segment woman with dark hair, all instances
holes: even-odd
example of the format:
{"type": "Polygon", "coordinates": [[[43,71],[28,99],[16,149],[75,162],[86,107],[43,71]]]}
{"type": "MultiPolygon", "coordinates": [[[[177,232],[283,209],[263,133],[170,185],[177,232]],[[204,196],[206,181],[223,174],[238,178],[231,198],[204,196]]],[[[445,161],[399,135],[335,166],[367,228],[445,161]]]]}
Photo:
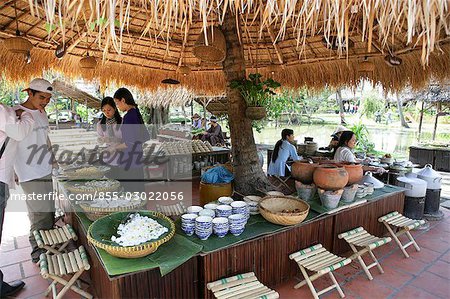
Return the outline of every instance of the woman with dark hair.
{"type": "MultiPolygon", "coordinates": [[[[118,144],[122,143],[122,137],[120,127],[122,120],[118,110],[112,97],[105,97],[101,103],[102,118],[97,124],[98,144],[106,144],[110,147],[113,147],[118,144]]],[[[118,166],[118,155],[116,154],[112,156],[108,155],[102,157],[103,162],[111,166],[118,166]]]]}
{"type": "Polygon", "coordinates": [[[97,124],[97,131],[99,138],[99,143],[108,143],[117,141],[121,139],[120,129],[120,125],[122,122],[122,118],[118,110],[112,97],[105,97],[101,103],[101,110],[103,114],[101,120],[97,124]]]}
{"type": "Polygon", "coordinates": [[[118,109],[125,113],[122,120],[121,131],[122,139],[123,143],[114,148],[116,150],[121,151],[121,157],[119,157],[119,165],[122,170],[119,178],[126,191],[144,191],[143,154],[142,144],[149,139],[149,135],[138,107],[130,91],[125,88],[119,88],[114,95],[114,101],[118,109]]]}
{"type": "Polygon", "coordinates": [[[290,157],[294,161],[301,160],[297,153],[295,146],[292,144],[295,140],[294,135],[294,131],[290,129],[283,129],[281,133],[281,139],[277,141],[271,159],[268,170],[268,175],[281,176],[283,177],[287,175],[286,168],[290,171],[289,167],[286,163],[290,157]]]}
{"type": "Polygon", "coordinates": [[[343,162],[356,163],[357,161],[353,152],[354,147],[355,149],[356,143],[356,136],[354,132],[350,131],[345,131],[341,133],[337,147],[335,148],[334,159],[337,162],[343,162]]]}

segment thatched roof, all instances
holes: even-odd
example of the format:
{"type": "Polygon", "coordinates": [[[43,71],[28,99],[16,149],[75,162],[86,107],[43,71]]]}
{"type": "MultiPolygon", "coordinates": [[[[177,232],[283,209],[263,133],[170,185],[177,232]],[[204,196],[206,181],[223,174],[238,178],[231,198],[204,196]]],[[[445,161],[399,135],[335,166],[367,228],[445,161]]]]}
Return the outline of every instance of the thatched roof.
{"type": "Polygon", "coordinates": [[[422,89],[414,91],[410,87],[403,90],[399,96],[402,100],[404,102],[415,100],[423,101],[431,103],[440,102],[446,103],[450,103],[450,82],[448,82],[443,84],[433,83],[429,85],[422,89]]]}
{"type": "Polygon", "coordinates": [[[86,104],[90,108],[99,109],[101,102],[101,100],[77,88],[76,87],[65,82],[55,80],[52,83],[56,94],[73,100],[78,102],[81,104],[86,104]]]}
{"type": "Polygon", "coordinates": [[[362,76],[370,77],[391,89],[400,89],[409,82],[414,87],[424,85],[432,75],[438,80],[442,80],[450,75],[450,13],[448,0],[423,1],[417,0],[366,1],[341,0],[333,1],[313,0],[309,1],[289,0],[226,0],[222,1],[202,0],[161,0],[157,1],[137,0],[71,0],[52,1],[4,0],[0,5],[0,41],[15,35],[17,21],[20,32],[32,42],[31,63],[27,65],[23,58],[9,53],[0,44],[0,68],[11,80],[28,80],[32,77],[41,75],[42,70],[51,68],[70,77],[82,76],[87,79],[97,77],[104,86],[111,81],[121,84],[156,90],[163,78],[176,77],[185,86],[200,93],[222,94],[226,84],[220,63],[207,63],[196,58],[192,52],[195,42],[206,27],[220,24],[224,17],[233,17],[242,24],[240,38],[244,48],[245,66],[248,72],[259,72],[272,77],[287,86],[307,86],[321,89],[324,84],[337,85],[353,84],[362,76]],[[79,59],[88,53],[102,62],[94,71],[83,71],[79,65],[79,59]],[[368,73],[359,72],[358,66],[365,56],[375,63],[375,71],[368,73]],[[402,65],[394,68],[384,63],[384,57],[388,54],[396,55],[403,60],[402,65]],[[59,61],[54,54],[56,46],[62,43],[68,45],[67,54],[59,61]],[[189,66],[192,71],[187,77],[176,73],[180,66],[189,66]],[[337,50],[330,49],[328,43],[333,35],[337,37],[337,50]],[[346,50],[346,44],[355,44],[346,50]],[[227,15],[230,10],[235,15],[227,15]]]}

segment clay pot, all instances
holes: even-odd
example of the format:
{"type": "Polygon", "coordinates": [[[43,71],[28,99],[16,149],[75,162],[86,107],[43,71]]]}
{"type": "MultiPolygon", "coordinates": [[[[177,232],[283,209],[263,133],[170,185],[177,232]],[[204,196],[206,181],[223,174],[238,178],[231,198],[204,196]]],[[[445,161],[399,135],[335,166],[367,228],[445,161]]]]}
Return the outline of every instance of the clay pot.
{"type": "Polygon", "coordinates": [[[224,183],[212,184],[201,182],[200,181],[199,195],[200,203],[202,206],[208,203],[216,200],[220,197],[226,196],[228,197],[232,195],[233,191],[232,183],[224,183]]]}
{"type": "Polygon", "coordinates": [[[301,182],[297,181],[296,180],[295,184],[297,191],[298,198],[299,198],[306,201],[312,201],[317,191],[317,189],[315,185],[313,184],[308,185],[306,184],[302,184],[301,182]]]}
{"type": "Polygon", "coordinates": [[[348,181],[348,174],[346,170],[342,167],[331,165],[322,165],[318,166],[314,172],[313,177],[314,183],[320,188],[326,190],[337,190],[341,189],[347,185],[348,181]]]}
{"type": "Polygon", "coordinates": [[[344,191],[343,189],[334,191],[329,191],[323,190],[319,188],[318,190],[320,201],[321,199],[322,206],[323,206],[328,209],[332,209],[336,208],[339,204],[341,198],[344,191]]]}
{"type": "Polygon", "coordinates": [[[305,184],[311,184],[313,181],[313,174],[318,164],[310,163],[308,161],[304,160],[305,161],[298,161],[294,162],[291,166],[291,176],[297,180],[305,184]]]}
{"type": "Polygon", "coordinates": [[[362,179],[363,175],[363,171],[362,166],[361,164],[342,164],[342,165],[345,169],[347,171],[348,175],[349,176],[347,185],[351,185],[354,184],[358,182],[362,179]]]}

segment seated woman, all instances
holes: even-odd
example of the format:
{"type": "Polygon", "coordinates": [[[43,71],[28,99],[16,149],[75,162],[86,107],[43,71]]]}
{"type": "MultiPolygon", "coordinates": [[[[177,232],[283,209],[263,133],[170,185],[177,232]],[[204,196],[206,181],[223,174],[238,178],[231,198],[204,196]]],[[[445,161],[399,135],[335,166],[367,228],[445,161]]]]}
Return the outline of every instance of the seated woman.
{"type": "MultiPolygon", "coordinates": [[[[344,131],[341,135],[336,149],[335,150],[334,159],[336,162],[359,163],[363,161],[356,158],[353,152],[356,145],[357,140],[355,132],[350,131],[344,131]]],[[[381,167],[363,166],[363,171],[373,171],[378,173],[382,173],[387,171],[381,167]]]]}
{"type": "Polygon", "coordinates": [[[281,139],[276,143],[271,159],[268,170],[268,175],[285,177],[289,175],[290,169],[287,163],[288,159],[295,161],[300,160],[295,147],[292,143],[294,142],[294,131],[290,129],[283,129],[281,133],[281,139]]]}
{"type": "Polygon", "coordinates": [[[209,141],[209,143],[213,146],[219,145],[223,145],[224,143],[224,139],[221,127],[217,122],[217,118],[215,116],[211,116],[210,119],[211,126],[210,127],[206,132],[204,132],[202,137],[201,138],[202,141],[209,141]]]}
{"type": "Polygon", "coordinates": [[[354,132],[350,131],[346,131],[342,132],[337,145],[335,149],[334,158],[335,162],[344,162],[355,163],[360,162],[355,157],[353,150],[355,148],[356,144],[356,136],[354,132]]]}
{"type": "Polygon", "coordinates": [[[192,118],[192,125],[193,129],[201,129],[202,127],[202,121],[199,115],[200,114],[195,113],[192,118]]]}

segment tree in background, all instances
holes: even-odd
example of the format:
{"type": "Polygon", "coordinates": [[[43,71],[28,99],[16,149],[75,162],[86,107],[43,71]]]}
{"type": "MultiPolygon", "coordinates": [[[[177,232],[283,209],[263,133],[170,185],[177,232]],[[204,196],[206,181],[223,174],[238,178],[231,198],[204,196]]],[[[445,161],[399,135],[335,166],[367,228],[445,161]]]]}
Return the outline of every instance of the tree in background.
{"type": "Polygon", "coordinates": [[[384,112],[385,108],[384,100],[381,98],[377,92],[372,92],[365,94],[362,99],[361,116],[365,116],[368,118],[374,118],[375,114],[375,113],[379,112],[380,113],[384,112]]]}

